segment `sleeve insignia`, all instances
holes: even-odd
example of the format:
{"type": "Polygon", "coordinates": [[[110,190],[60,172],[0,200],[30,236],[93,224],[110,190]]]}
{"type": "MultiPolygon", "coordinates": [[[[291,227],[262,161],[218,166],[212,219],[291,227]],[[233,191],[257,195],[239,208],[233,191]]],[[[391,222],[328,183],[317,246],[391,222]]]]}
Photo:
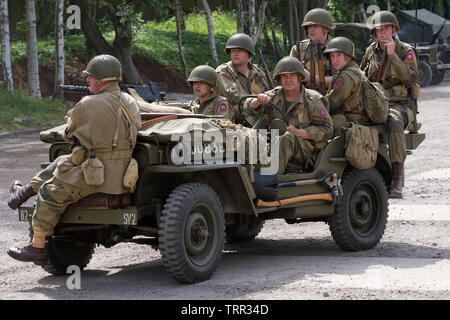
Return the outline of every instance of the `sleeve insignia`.
{"type": "Polygon", "coordinates": [[[317,110],[319,114],[320,117],[323,118],[327,116],[327,112],[324,106],[320,106],[317,110]]]}
{"type": "Polygon", "coordinates": [[[333,87],[334,89],[338,87],[341,82],[341,79],[339,78],[337,78],[333,84],[333,87]]]}
{"type": "Polygon", "coordinates": [[[414,54],[411,52],[409,52],[406,56],[406,60],[409,61],[413,60],[414,58],[414,54]]]}
{"type": "Polygon", "coordinates": [[[227,110],[227,106],[226,103],[221,103],[219,106],[219,110],[223,112],[225,112],[227,110]]]}

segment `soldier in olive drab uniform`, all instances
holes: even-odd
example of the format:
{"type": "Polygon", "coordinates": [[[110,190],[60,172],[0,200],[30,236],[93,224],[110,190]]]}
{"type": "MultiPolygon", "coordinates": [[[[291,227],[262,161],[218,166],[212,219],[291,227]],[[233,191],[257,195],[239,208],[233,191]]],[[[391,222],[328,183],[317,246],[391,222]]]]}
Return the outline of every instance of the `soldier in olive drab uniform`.
{"type": "Polygon", "coordinates": [[[347,127],[349,122],[362,123],[366,123],[371,122],[364,107],[362,89],[362,83],[365,77],[355,60],[355,47],[352,41],[344,37],[338,37],[333,39],[328,43],[324,52],[329,57],[331,62],[336,70],[336,74],[334,75],[329,87],[326,97],[328,104],[329,112],[332,117],[335,133],[339,133],[341,127],[347,127]]]}
{"type": "Polygon", "coordinates": [[[392,180],[389,194],[389,198],[402,198],[402,186],[404,162],[406,158],[406,143],[404,131],[413,120],[413,107],[409,89],[413,88],[418,78],[419,72],[417,58],[415,50],[411,45],[399,41],[393,36],[400,31],[398,21],[394,14],[388,11],[380,11],[371,16],[372,32],[377,37],[377,41],[372,44],[367,48],[360,67],[371,81],[376,81],[377,72],[379,67],[378,63],[382,57],[384,48],[386,48],[386,58],[383,65],[383,72],[379,81],[383,86],[389,97],[390,108],[387,123],[389,138],[389,147],[390,159],[392,167],[392,180]]]}
{"type": "Polygon", "coordinates": [[[317,151],[323,148],[332,135],[332,121],[326,109],[322,100],[322,95],[313,90],[307,89],[301,84],[301,80],[305,77],[305,71],[303,65],[296,59],[292,57],[285,57],[277,63],[274,73],[274,78],[282,85],[267,92],[258,95],[258,99],[247,99],[244,104],[244,107],[248,113],[253,112],[268,114],[269,122],[275,118],[282,118],[279,111],[267,105],[271,100],[284,111],[289,124],[286,128],[287,132],[280,136],[279,141],[279,167],[278,174],[283,174],[287,166],[290,161],[303,167],[303,169],[308,170],[312,168],[316,157],[317,151]]]}
{"type": "Polygon", "coordinates": [[[189,107],[192,112],[208,115],[223,115],[225,119],[235,122],[235,115],[234,110],[229,101],[224,97],[216,95],[212,90],[216,87],[217,75],[215,71],[212,67],[205,65],[201,65],[193,69],[187,80],[193,88],[193,92],[198,97],[190,103],[189,107]]]}
{"type": "MultiPolygon", "coordinates": [[[[249,62],[250,57],[255,56],[253,40],[246,34],[239,33],[230,37],[227,42],[225,50],[232,60],[217,67],[216,70],[218,78],[217,81],[217,89],[215,93],[228,99],[233,105],[237,119],[236,123],[241,123],[240,114],[238,111],[238,103],[243,96],[254,94],[258,94],[269,90],[268,82],[263,71],[255,64],[249,62]]],[[[253,125],[255,121],[252,117],[246,120],[253,125]]]]}
{"type": "Polygon", "coordinates": [[[77,143],[71,155],[63,156],[52,163],[50,169],[41,171],[37,176],[32,179],[30,185],[25,186],[15,181],[11,187],[13,194],[10,203],[18,207],[24,199],[20,196],[24,189],[32,189],[34,193],[38,195],[36,208],[32,218],[32,225],[34,233],[32,243],[22,249],[12,248],[8,250],[8,254],[16,260],[27,262],[45,263],[48,259],[47,237],[52,235],[54,228],[67,207],[85,197],[94,193],[119,194],[131,191],[123,185],[123,178],[127,169],[141,124],[139,108],[134,98],[120,90],[118,82],[121,78],[121,65],[118,59],[109,55],[101,55],[93,58],[89,63],[85,72],[92,95],[84,97],[74,108],[69,118],[67,127],[64,132],[64,140],[77,143]],[[84,175],[82,163],[92,163],[87,159],[95,161],[97,165],[102,164],[103,172],[97,170],[95,185],[84,175]]]}
{"type": "MultiPolygon", "coordinates": [[[[304,82],[308,82],[307,87],[312,89],[317,90],[319,86],[319,67],[317,62],[318,58],[317,44],[320,42],[320,50],[325,50],[326,46],[331,39],[329,32],[334,29],[332,22],[332,17],[327,10],[319,8],[315,8],[306,13],[302,25],[309,38],[299,42],[291,48],[290,55],[300,60],[304,65],[306,69],[304,82]],[[311,44],[315,45],[314,49],[315,71],[315,85],[310,87],[311,55],[311,44]]],[[[328,57],[324,57],[322,56],[325,74],[325,85],[327,88],[335,71],[328,57]]]]}

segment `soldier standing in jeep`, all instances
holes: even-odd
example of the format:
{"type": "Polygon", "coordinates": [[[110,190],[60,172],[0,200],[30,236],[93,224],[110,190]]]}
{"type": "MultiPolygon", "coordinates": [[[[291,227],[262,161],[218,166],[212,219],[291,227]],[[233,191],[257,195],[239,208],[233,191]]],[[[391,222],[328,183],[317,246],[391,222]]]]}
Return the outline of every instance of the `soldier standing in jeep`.
{"type": "MultiPolygon", "coordinates": [[[[268,83],[263,70],[256,65],[249,62],[250,57],[255,56],[254,44],[252,39],[247,34],[239,33],[230,37],[226,44],[225,51],[230,57],[231,61],[220,65],[216,68],[217,76],[217,90],[215,90],[216,95],[222,96],[228,99],[233,105],[235,114],[239,116],[237,108],[241,97],[251,94],[258,94],[267,91],[269,88],[268,83]]],[[[252,126],[257,119],[249,118],[248,120],[252,126]]],[[[242,119],[237,119],[238,124],[242,122],[242,119]]]]}
{"type": "Polygon", "coordinates": [[[87,196],[99,192],[107,194],[121,194],[131,191],[124,184],[124,176],[130,162],[132,153],[136,140],[137,133],[141,126],[139,107],[131,96],[121,92],[117,82],[121,79],[122,71],[121,64],[117,58],[109,55],[102,55],[92,58],[84,72],[87,76],[91,92],[95,95],[84,97],[74,108],[64,134],[67,141],[77,141],[76,145],[73,149],[71,155],[59,158],[52,177],[46,181],[42,181],[42,175],[37,175],[28,186],[23,187],[20,182],[14,181],[11,187],[12,196],[9,203],[10,207],[18,208],[26,196],[38,194],[36,209],[33,215],[32,224],[34,233],[32,243],[21,249],[15,248],[8,249],[8,255],[17,260],[27,262],[44,263],[48,260],[47,237],[52,235],[61,215],[70,204],[74,203],[87,196]],[[32,190],[21,197],[23,188],[32,190]]]}
{"type": "MultiPolygon", "coordinates": [[[[415,117],[413,113],[414,108],[412,98],[417,99],[418,94],[415,88],[419,73],[415,50],[411,45],[399,41],[393,36],[400,31],[398,20],[395,15],[388,11],[380,11],[371,16],[371,31],[378,39],[367,48],[360,67],[371,81],[376,81],[382,84],[389,98],[390,108],[387,123],[389,135],[389,151],[392,168],[392,180],[388,198],[402,198],[402,189],[404,162],[406,158],[406,141],[404,131],[409,127],[415,117]]],[[[417,131],[417,127],[410,130],[417,131]]]]}
{"type": "Polygon", "coordinates": [[[300,60],[305,65],[305,78],[302,82],[307,82],[307,88],[318,90],[324,95],[335,71],[328,57],[325,57],[321,54],[330,40],[332,39],[329,34],[329,31],[333,30],[332,18],[329,12],[321,8],[315,8],[306,13],[302,26],[305,30],[309,38],[298,43],[291,48],[290,55],[300,60]]]}

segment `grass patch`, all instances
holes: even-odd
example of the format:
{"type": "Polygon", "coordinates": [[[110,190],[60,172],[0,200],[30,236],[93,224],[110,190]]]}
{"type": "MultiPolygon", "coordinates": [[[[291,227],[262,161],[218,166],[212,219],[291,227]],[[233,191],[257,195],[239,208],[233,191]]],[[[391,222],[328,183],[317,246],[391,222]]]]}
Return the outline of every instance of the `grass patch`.
{"type": "Polygon", "coordinates": [[[60,100],[54,100],[48,101],[35,98],[22,91],[16,91],[11,93],[2,89],[0,91],[0,133],[18,131],[47,126],[58,125],[64,123],[64,117],[69,107],[64,105],[60,100]],[[15,121],[14,118],[31,118],[36,119],[33,121],[21,123],[15,121]]]}

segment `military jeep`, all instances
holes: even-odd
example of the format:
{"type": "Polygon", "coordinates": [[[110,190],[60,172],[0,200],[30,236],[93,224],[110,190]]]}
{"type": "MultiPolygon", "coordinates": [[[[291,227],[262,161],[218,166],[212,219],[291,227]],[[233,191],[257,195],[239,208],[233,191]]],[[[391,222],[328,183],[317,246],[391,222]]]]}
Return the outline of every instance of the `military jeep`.
{"type": "MultiPolygon", "coordinates": [[[[68,208],[61,218],[48,242],[49,261],[40,266],[53,275],[65,275],[68,265],[78,265],[82,270],[89,262],[97,244],[108,248],[122,242],[131,242],[150,245],[160,250],[163,264],[168,273],[181,283],[194,283],[209,279],[219,265],[225,240],[229,243],[252,240],[259,234],[266,219],[284,219],[288,224],[317,221],[329,224],[331,235],[340,248],[350,251],[367,250],[377,245],[384,233],[388,216],[387,188],[391,180],[391,167],[389,162],[386,131],[383,125],[376,126],[379,131],[380,145],[375,167],[361,171],[349,165],[345,156],[344,135],[336,135],[319,154],[312,170],[302,171],[294,165],[289,166],[285,175],[265,175],[253,165],[239,163],[234,153],[231,161],[212,163],[204,159],[193,163],[183,163],[176,161],[186,149],[180,149],[180,142],[168,138],[172,133],[182,133],[191,119],[175,119],[160,122],[140,131],[133,155],[139,165],[139,178],[134,194],[120,197],[98,194],[85,198],[68,208]]],[[[49,163],[43,164],[44,168],[60,156],[70,153],[69,145],[60,138],[64,125],[41,133],[41,140],[50,143],[49,154],[49,163]]],[[[408,149],[415,149],[424,140],[424,134],[407,134],[408,149]]],[[[208,128],[218,131],[224,129],[209,120],[197,119],[206,134],[208,128]]],[[[20,207],[19,220],[31,221],[33,207],[20,207]]],[[[195,147],[187,150],[195,157],[195,147]]]]}

